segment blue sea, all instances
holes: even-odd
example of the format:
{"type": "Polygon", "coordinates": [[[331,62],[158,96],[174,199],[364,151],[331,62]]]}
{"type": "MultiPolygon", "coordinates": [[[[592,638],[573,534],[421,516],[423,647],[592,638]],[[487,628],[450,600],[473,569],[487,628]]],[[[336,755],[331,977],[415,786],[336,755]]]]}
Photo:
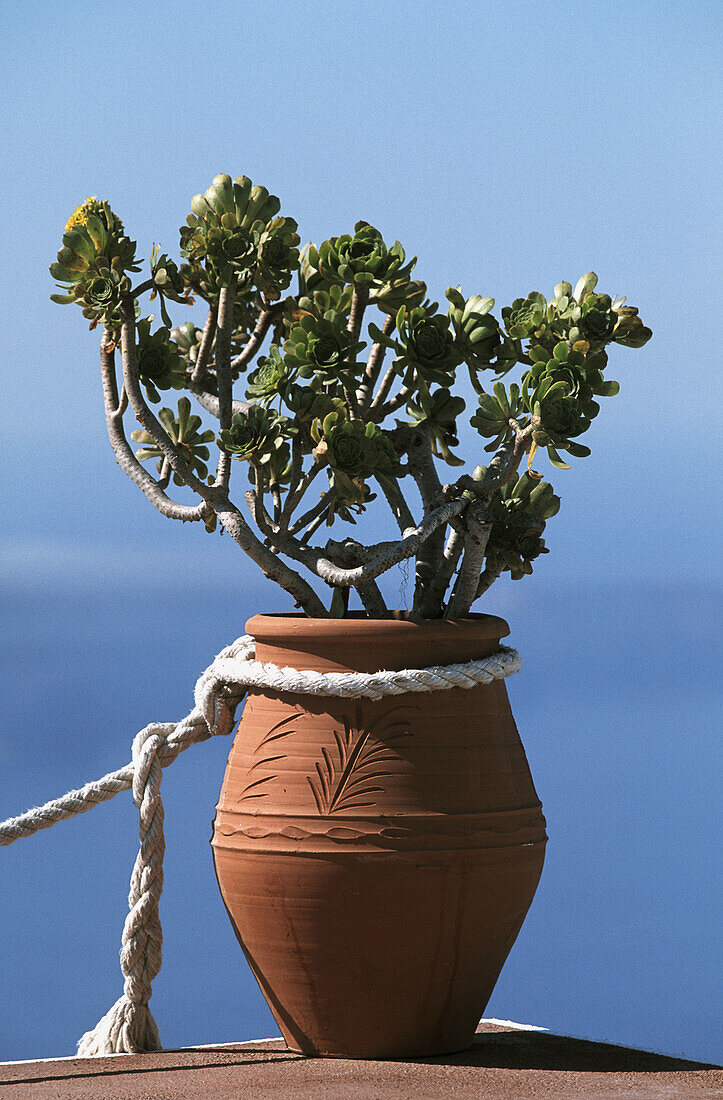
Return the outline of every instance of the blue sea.
{"type": "MultiPolygon", "coordinates": [[[[548,822],[548,855],[539,891],[484,1015],[538,1025],[557,1032],[706,1060],[720,1060],[720,812],[720,678],[717,658],[720,591],[715,586],[584,582],[552,585],[538,580],[502,585],[483,609],[506,617],[524,666],[507,688],[548,822]]],[[[122,582],[82,580],[82,568],[74,584],[29,583],[0,589],[2,628],[0,667],[4,685],[0,732],[0,818],[13,815],[126,763],[134,733],[150,721],[177,720],[191,708],[194,681],[219,650],[244,631],[245,619],[257,610],[286,609],[251,589],[150,578],[131,594],[122,582]]],[[[1,851],[3,891],[0,924],[4,973],[0,1003],[0,1060],[72,1055],[78,1036],[94,1025],[122,991],[118,952],[138,834],[135,810],[127,793],[78,818],[1,851]]],[[[277,1029],[241,954],[218,894],[208,841],[229,743],[220,737],[187,750],[163,775],[167,849],[163,898],[164,964],[150,1003],[167,1048],[277,1035],[277,1029]]]]}

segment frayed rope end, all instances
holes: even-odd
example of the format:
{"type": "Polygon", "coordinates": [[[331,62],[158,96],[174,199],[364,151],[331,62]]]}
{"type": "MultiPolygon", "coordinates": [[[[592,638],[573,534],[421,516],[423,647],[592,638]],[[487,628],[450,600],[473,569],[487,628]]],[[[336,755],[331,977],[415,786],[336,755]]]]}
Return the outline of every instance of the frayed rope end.
{"type": "Polygon", "coordinates": [[[147,1004],[132,1003],[124,993],[92,1030],[84,1034],[78,1044],[78,1057],[100,1057],[105,1055],[126,1053],[132,1054],[163,1050],[158,1029],[147,1004]]]}

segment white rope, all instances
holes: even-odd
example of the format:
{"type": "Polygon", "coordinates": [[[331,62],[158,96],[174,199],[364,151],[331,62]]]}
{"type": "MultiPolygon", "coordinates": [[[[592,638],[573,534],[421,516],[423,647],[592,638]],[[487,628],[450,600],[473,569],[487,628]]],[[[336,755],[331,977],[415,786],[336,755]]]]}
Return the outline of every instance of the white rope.
{"type": "Polygon", "coordinates": [[[157,1027],[148,1006],[153,981],[161,966],[162,933],[158,907],[163,885],[164,816],[160,793],[162,769],[193,743],[230,733],[235,724],[235,711],[249,688],[269,688],[279,691],[335,697],[380,699],[386,696],[474,687],[507,677],[518,671],[522,662],[517,651],[503,646],[494,654],[476,661],[440,666],[373,673],[323,673],[307,670],[296,670],[254,660],[254,639],[246,634],[222,651],[195,684],[195,708],[179,723],[149,724],[134,737],[131,763],[61,797],[0,823],[0,847],[84,812],[132,787],[134,802],[139,812],[139,849],[131,877],[128,912],[123,931],[120,958],[125,992],[93,1030],[83,1035],[78,1046],[79,1056],[100,1056],[112,1053],[136,1053],[162,1049],[157,1027]]]}

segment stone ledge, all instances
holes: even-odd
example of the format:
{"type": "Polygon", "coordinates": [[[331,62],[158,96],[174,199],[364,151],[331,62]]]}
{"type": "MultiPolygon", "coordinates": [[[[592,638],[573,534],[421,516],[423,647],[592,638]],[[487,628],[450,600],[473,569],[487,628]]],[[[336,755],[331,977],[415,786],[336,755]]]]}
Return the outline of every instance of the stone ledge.
{"type": "Polygon", "coordinates": [[[354,1061],[339,1059],[311,1059],[289,1052],[281,1039],[94,1059],[75,1058],[0,1064],[0,1082],[16,1100],[212,1100],[280,1100],[325,1100],[330,1097],[352,1100],[435,1100],[448,1096],[481,1100],[576,1100],[590,1096],[600,1100],[680,1100],[723,1097],[723,1071],[718,1067],[607,1044],[556,1036],[545,1031],[524,1029],[508,1023],[481,1021],[474,1047],[457,1055],[405,1062],[354,1061]]]}

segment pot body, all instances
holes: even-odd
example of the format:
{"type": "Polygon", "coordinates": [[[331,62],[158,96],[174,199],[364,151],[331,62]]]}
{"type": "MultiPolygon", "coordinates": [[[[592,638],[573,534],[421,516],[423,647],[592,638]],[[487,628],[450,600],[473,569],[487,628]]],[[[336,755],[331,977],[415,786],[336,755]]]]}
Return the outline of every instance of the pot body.
{"type": "MultiPolygon", "coordinates": [[[[252,690],[228,761],[212,840],[218,883],[241,946],[290,1048],[305,1054],[371,1058],[421,1057],[464,1049],[472,1043],[476,1026],[531,903],[542,869],[546,836],[542,812],[508,702],[504,680],[473,688],[387,697],[380,701],[339,699],[252,690]]],[[[509,629],[502,619],[482,615],[456,622],[316,620],[293,616],[254,616],[246,628],[257,640],[257,660],[320,671],[379,671],[471,660],[494,652],[509,629]]]]}

